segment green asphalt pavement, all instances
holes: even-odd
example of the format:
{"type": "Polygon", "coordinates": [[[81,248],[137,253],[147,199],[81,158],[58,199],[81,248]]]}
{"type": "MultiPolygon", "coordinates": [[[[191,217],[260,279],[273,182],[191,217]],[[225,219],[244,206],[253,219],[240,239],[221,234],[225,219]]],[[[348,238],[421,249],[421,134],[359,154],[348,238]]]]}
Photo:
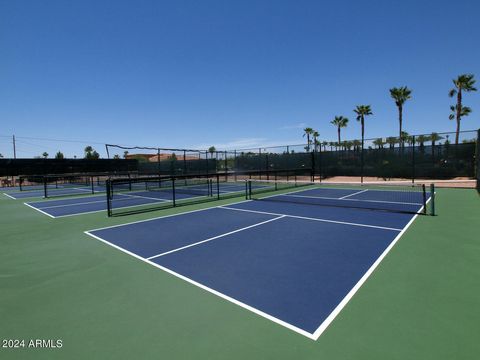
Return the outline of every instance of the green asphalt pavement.
{"type": "Polygon", "coordinates": [[[317,341],[309,339],[106,245],[84,234],[86,230],[209,206],[213,203],[110,219],[103,213],[52,219],[24,205],[22,201],[0,196],[0,337],[1,341],[0,359],[233,359],[326,359],[330,360],[359,359],[372,360],[402,359],[480,359],[480,197],[475,190],[457,189],[439,189],[437,196],[437,216],[419,216],[363,286],[317,341]],[[62,340],[62,348],[3,348],[4,341],[9,339],[41,339],[62,340]]]}

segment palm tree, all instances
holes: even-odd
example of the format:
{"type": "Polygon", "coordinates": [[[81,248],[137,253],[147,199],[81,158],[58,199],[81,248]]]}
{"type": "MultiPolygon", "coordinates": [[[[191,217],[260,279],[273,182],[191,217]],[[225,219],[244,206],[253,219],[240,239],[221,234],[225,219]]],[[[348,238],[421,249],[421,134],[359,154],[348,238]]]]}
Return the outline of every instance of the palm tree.
{"type": "Polygon", "coordinates": [[[419,145],[420,150],[423,154],[424,150],[424,146],[425,142],[429,141],[430,139],[430,137],[425,135],[419,135],[417,136],[416,136],[415,140],[419,145]]]}
{"type": "Polygon", "coordinates": [[[312,134],[314,141],[313,140],[314,144],[314,151],[317,151],[318,147],[318,146],[320,143],[318,140],[318,138],[320,135],[318,131],[314,130],[312,134]]]}
{"type": "Polygon", "coordinates": [[[383,149],[383,147],[384,143],[382,138],[378,138],[374,140],[373,143],[374,146],[380,148],[378,149],[383,149]]]}
{"type": "Polygon", "coordinates": [[[353,140],[352,143],[354,152],[355,151],[359,151],[360,149],[360,147],[362,143],[358,140],[353,140]]]}
{"type": "Polygon", "coordinates": [[[395,103],[398,108],[399,124],[399,135],[401,136],[402,131],[403,113],[403,106],[406,101],[411,98],[411,96],[412,90],[407,88],[406,86],[397,88],[395,87],[390,89],[390,94],[393,99],[394,99],[395,103]]]}
{"type": "MultiPolygon", "coordinates": [[[[452,117],[450,114],[450,119],[456,118],[457,127],[456,128],[456,134],[455,143],[458,144],[460,128],[461,117],[464,116],[462,112],[464,108],[462,105],[462,95],[463,91],[468,92],[474,91],[478,90],[474,87],[475,81],[473,74],[463,74],[454,79],[453,80],[454,88],[449,91],[449,97],[453,97],[457,94],[457,103],[455,107],[451,107],[451,110],[454,111],[456,116],[452,117]]],[[[467,112],[470,113],[471,111],[467,112]]]]}
{"type": "Polygon", "coordinates": [[[212,147],[209,147],[208,152],[210,153],[212,160],[213,158],[213,156],[216,151],[216,148],[214,146],[210,146],[212,147]]]}
{"type": "Polygon", "coordinates": [[[399,140],[395,137],[387,137],[386,139],[386,143],[389,144],[389,148],[392,149],[393,149],[395,145],[398,141],[399,140]]]}
{"type": "Polygon", "coordinates": [[[331,121],[331,124],[337,127],[338,139],[338,143],[341,143],[341,128],[346,127],[348,123],[349,119],[345,117],[341,116],[335,116],[334,120],[331,121]]]}
{"type": "Polygon", "coordinates": [[[460,112],[458,108],[458,104],[454,106],[450,106],[450,109],[452,113],[449,115],[449,119],[452,120],[456,118],[457,119],[457,123],[456,136],[455,143],[458,144],[460,127],[460,119],[465,116],[468,116],[472,111],[470,107],[461,105],[460,112]]]}
{"type": "Polygon", "coordinates": [[[321,144],[323,147],[324,151],[326,151],[326,146],[327,148],[328,142],[327,141],[323,141],[321,144]]]}
{"type": "Polygon", "coordinates": [[[432,153],[432,157],[434,156],[435,152],[435,146],[436,142],[441,140],[444,138],[437,133],[436,132],[432,132],[429,138],[431,142],[431,147],[432,147],[431,151],[432,153]]]}
{"type": "Polygon", "coordinates": [[[430,139],[432,143],[432,147],[434,147],[436,142],[441,140],[444,138],[437,133],[436,132],[432,132],[430,136],[430,139]]]}
{"type": "Polygon", "coordinates": [[[314,132],[314,130],[312,128],[308,127],[303,129],[304,133],[303,137],[307,136],[307,144],[306,148],[307,152],[309,151],[311,142],[310,137],[314,132]]]}
{"type": "Polygon", "coordinates": [[[47,152],[43,152],[42,157],[43,155],[43,158],[47,159],[49,155],[47,152]]]}
{"type": "Polygon", "coordinates": [[[363,150],[364,136],[364,124],[365,116],[373,115],[370,105],[358,105],[354,111],[357,115],[357,116],[356,120],[361,122],[361,128],[362,144],[362,148],[363,150]]]}
{"type": "Polygon", "coordinates": [[[412,138],[407,131],[402,131],[400,138],[400,143],[402,147],[404,143],[407,142],[407,144],[411,144],[412,140],[412,138]]]}

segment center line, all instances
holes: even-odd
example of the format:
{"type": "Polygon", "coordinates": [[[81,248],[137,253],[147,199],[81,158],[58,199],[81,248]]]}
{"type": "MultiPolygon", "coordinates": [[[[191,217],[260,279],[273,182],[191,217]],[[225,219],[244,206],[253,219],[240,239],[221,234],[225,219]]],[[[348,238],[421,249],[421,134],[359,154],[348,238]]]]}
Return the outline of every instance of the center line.
{"type": "Polygon", "coordinates": [[[362,190],[348,195],[338,198],[340,199],[344,199],[349,197],[352,196],[368,191],[368,189],[364,189],[366,190],[362,190]]]}
{"type": "Polygon", "coordinates": [[[282,218],[286,217],[286,215],[282,215],[262,222],[245,227],[229,232],[213,237],[204,240],[191,244],[175,249],[162,253],[152,256],[147,258],[147,260],[151,260],[162,256],[176,252],[184,249],[202,244],[213,240],[233,234],[242,231],[255,227],[274,221],[278,220],[282,218]]]}

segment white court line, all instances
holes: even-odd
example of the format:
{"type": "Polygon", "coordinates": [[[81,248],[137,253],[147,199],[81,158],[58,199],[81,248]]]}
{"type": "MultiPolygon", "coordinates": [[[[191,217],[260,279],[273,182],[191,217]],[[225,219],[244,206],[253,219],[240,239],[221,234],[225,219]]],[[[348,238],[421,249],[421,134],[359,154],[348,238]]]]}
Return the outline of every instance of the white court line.
{"type": "Polygon", "coordinates": [[[275,216],[281,216],[283,215],[290,218],[295,218],[314,221],[333,223],[337,224],[353,226],[365,227],[378,229],[385,230],[397,231],[401,231],[402,229],[372,225],[339,221],[325,219],[300,216],[284,214],[261,211],[235,208],[232,208],[228,206],[219,206],[219,208],[230,210],[247,212],[263,214],[275,216]]]}
{"type": "Polygon", "coordinates": [[[50,193],[54,196],[73,195],[77,193],[77,192],[64,193],[64,194],[57,195],[54,193],[58,193],[65,192],[71,190],[79,190],[77,191],[92,193],[91,187],[90,189],[89,189],[73,187],[72,188],[66,187],[62,187],[58,188],[53,188],[49,190],[47,187],[47,194],[50,193]]]}
{"type": "MultiPolygon", "coordinates": [[[[86,205],[96,203],[101,203],[101,202],[105,203],[107,201],[103,200],[93,200],[95,201],[85,202],[76,203],[66,204],[57,205],[47,206],[42,206],[38,208],[41,209],[48,209],[53,208],[66,207],[80,205],[86,205]]],[[[46,202],[35,202],[35,204],[44,204],[42,203],[48,204],[49,201],[44,201],[46,202]]],[[[53,201],[59,201],[57,200],[50,200],[53,201]]]]}
{"type": "MultiPolygon", "coordinates": [[[[340,198],[328,197],[316,196],[296,195],[291,195],[289,193],[285,194],[279,194],[275,196],[279,196],[295,197],[304,198],[318,199],[337,200],[353,201],[362,202],[381,203],[394,204],[415,205],[420,206],[423,204],[419,203],[402,202],[388,201],[378,200],[356,199],[348,199],[340,198]]],[[[262,199],[264,198],[259,198],[262,199]]]]}
{"type": "Polygon", "coordinates": [[[344,199],[349,197],[355,195],[368,191],[368,189],[364,189],[366,190],[362,190],[348,195],[338,198],[340,199],[344,199]]]}
{"type": "MultiPolygon", "coordinates": [[[[97,210],[88,211],[76,213],[54,216],[49,215],[54,218],[60,218],[67,217],[76,216],[94,213],[103,212],[107,211],[107,210],[106,206],[105,208],[97,210]]],[[[117,207],[114,209],[121,209],[137,207],[142,206],[151,205],[154,203],[145,203],[147,204],[131,205],[130,205],[122,207],[117,207]]],[[[169,202],[169,200],[160,200],[157,202],[162,203],[169,202]]],[[[27,205],[39,211],[41,210],[34,207],[26,203],[24,204],[27,205]]],[[[70,205],[61,205],[63,206],[59,206],[59,207],[68,206],[70,205]]],[[[121,199],[124,200],[129,200],[127,199],[121,199]]],[[[47,208],[43,208],[41,209],[45,209],[47,208]]],[[[106,204],[106,201],[102,201],[105,202],[106,204]]]]}
{"type": "MultiPolygon", "coordinates": [[[[234,304],[252,312],[253,313],[267,319],[304,336],[312,340],[316,340],[313,334],[306,331],[284,321],[262,311],[242,302],[193,280],[185,276],[175,272],[165,267],[155,263],[147,259],[141,257],[131,252],[90,233],[90,231],[85,231],[84,233],[100,241],[142,261],[178,278],[187,282],[234,304]]],[[[206,209],[196,210],[197,211],[205,210],[206,209]]]]}
{"type": "MultiPolygon", "coordinates": [[[[317,329],[313,334],[314,339],[317,340],[335,318],[347,304],[355,294],[366,281],[386,256],[399,240],[401,237],[414,221],[417,218],[418,214],[415,214],[412,218],[404,227],[400,232],[390,244],[355,285],[330,314],[317,329]]],[[[426,203],[430,202],[430,197],[426,203]]],[[[422,208],[418,211],[422,211],[423,207],[422,208]]]]}
{"type": "MultiPolygon", "coordinates": [[[[77,216],[94,213],[103,212],[107,210],[106,206],[104,209],[95,210],[69,214],[55,216],[49,215],[50,217],[55,218],[61,218],[66,217],[77,216]]],[[[106,202],[106,200],[102,201],[97,201],[84,203],[80,203],[60,205],[53,206],[47,207],[43,207],[40,209],[54,208],[73,206],[81,204],[88,204],[100,202],[106,202]]],[[[116,209],[123,209],[144,206],[152,205],[154,203],[143,203],[145,204],[131,205],[114,208],[116,209]]],[[[199,198],[204,196],[197,196],[195,197],[185,198],[177,200],[177,203],[182,203],[182,201],[190,200],[199,198]]],[[[173,202],[171,200],[155,198],[150,199],[155,200],[159,203],[173,202]]],[[[42,211],[38,208],[37,208],[32,205],[26,203],[24,204],[47,215],[47,213],[42,211]]],[[[123,199],[115,199],[112,201],[119,201],[130,200],[130,198],[123,199]]],[[[44,201],[46,203],[50,201],[59,201],[54,199],[50,200],[44,201]]],[[[155,217],[151,220],[159,218],[160,217],[155,217]]],[[[117,194],[120,195],[126,195],[124,194],[117,194]]],[[[199,210],[205,210],[204,208],[199,210]]]]}
{"type": "Polygon", "coordinates": [[[25,203],[23,204],[39,212],[52,218],[56,218],[56,217],[35,207],[30,205],[31,204],[25,203]]]}
{"type": "MultiPolygon", "coordinates": [[[[94,213],[100,212],[104,212],[108,209],[105,207],[104,209],[89,211],[70,214],[56,216],[55,218],[60,218],[64,217],[77,216],[94,213]]],[[[146,203],[135,205],[131,205],[119,207],[116,207],[114,210],[131,208],[145,206],[152,205],[155,203],[151,202],[153,203],[146,203]]],[[[162,203],[173,202],[170,200],[162,199],[158,199],[157,203],[162,203]]],[[[177,203],[181,203],[181,201],[185,200],[189,200],[198,198],[200,197],[193,197],[191,198],[187,198],[179,200],[177,200],[177,203]]],[[[127,199],[120,199],[123,200],[129,200],[127,199]]],[[[155,218],[151,218],[154,219],[159,218],[157,217],[155,218]]],[[[200,210],[204,210],[206,209],[202,209],[200,210]]],[[[129,223],[124,223],[127,224],[129,223]]]]}
{"type": "Polygon", "coordinates": [[[182,250],[195,246],[214,240],[220,238],[239,232],[252,228],[286,217],[286,215],[282,215],[265,221],[248,226],[228,232],[220,235],[216,236],[194,243],[175,249],[162,253],[152,256],[147,258],[147,260],[150,260],[169,254],[182,250]]]}
{"type": "Polygon", "coordinates": [[[8,195],[10,194],[4,193],[2,194],[14,200],[16,200],[16,198],[12,196],[8,195]]]}
{"type": "MultiPolygon", "coordinates": [[[[164,201],[172,201],[170,200],[169,200],[161,198],[156,198],[144,196],[138,195],[128,194],[120,193],[116,195],[118,195],[134,198],[147,199],[151,200],[164,201]]],[[[117,200],[121,200],[119,199],[113,199],[113,201],[117,200]]],[[[145,205],[144,203],[143,205],[145,205]]]]}
{"type": "MultiPolygon", "coordinates": [[[[158,217],[158,218],[135,221],[128,224],[120,224],[93,230],[85,231],[86,234],[102,242],[115,248],[144,262],[160,269],[172,275],[237,305],[280,325],[304,336],[312,340],[316,341],[351,299],[363,284],[374,271],[383,259],[398,241],[405,232],[418,216],[418,214],[414,215],[412,218],[399,233],[392,242],[361,278],[357,283],[330,314],[320,325],[313,334],[306,331],[284,321],[217,291],[169,269],[133,253],[123,248],[109,242],[95,235],[91,234],[91,232],[113,228],[133,224],[156,220],[169,217],[209,210],[215,208],[201,209],[158,217]]],[[[251,200],[245,200],[234,204],[249,202],[251,200]]],[[[227,207],[218,206],[217,208],[227,209],[227,207]]],[[[239,210],[241,209],[229,208],[232,210],[239,210]]],[[[429,197],[427,204],[430,200],[429,197]]]]}
{"type": "MultiPolygon", "coordinates": [[[[115,225],[89,230],[89,232],[99,231],[101,230],[105,230],[122,226],[125,226],[140,223],[159,220],[160,219],[172,217],[187,214],[215,209],[219,208],[219,206],[216,206],[212,207],[207,207],[205,208],[188,211],[176,213],[175,214],[163,215],[156,217],[148,219],[141,220],[115,225]]],[[[230,205],[243,203],[245,202],[249,202],[251,200],[241,200],[243,201],[235,202],[230,205]]]]}
{"type": "MultiPolygon", "coordinates": [[[[104,200],[96,200],[88,202],[85,202],[66,204],[48,206],[44,206],[40,207],[42,209],[46,209],[64,207],[74,206],[81,205],[85,205],[97,203],[104,203],[106,202],[105,198],[104,200]]],[[[168,202],[172,200],[170,200],[157,198],[144,197],[138,196],[131,196],[130,194],[131,197],[138,198],[143,198],[153,200],[155,200],[159,202],[168,202]]],[[[129,196],[125,198],[119,199],[114,199],[111,201],[120,201],[131,200],[129,196]]],[[[118,194],[118,195],[127,196],[129,195],[122,194],[118,194]]],[[[43,203],[49,203],[47,202],[39,202],[36,204],[43,203]]],[[[141,204],[144,205],[149,205],[147,204],[141,204]]],[[[57,200],[52,200],[55,201],[59,201],[57,200]]]]}

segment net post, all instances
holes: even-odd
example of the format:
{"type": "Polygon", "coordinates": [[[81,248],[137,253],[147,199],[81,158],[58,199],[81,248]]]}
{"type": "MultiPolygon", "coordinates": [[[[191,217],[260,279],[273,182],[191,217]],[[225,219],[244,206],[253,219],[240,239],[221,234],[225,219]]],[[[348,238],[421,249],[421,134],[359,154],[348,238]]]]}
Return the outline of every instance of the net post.
{"type": "Polygon", "coordinates": [[[427,201],[426,192],[426,188],[425,184],[422,184],[422,188],[423,204],[423,214],[427,215],[427,201]]]}
{"type": "Polygon", "coordinates": [[[95,193],[94,186],[94,177],[92,176],[90,177],[91,187],[91,193],[93,194],[95,193]]]}
{"type": "Polygon", "coordinates": [[[431,196],[430,204],[431,202],[430,211],[430,215],[434,216],[436,215],[435,210],[435,187],[434,183],[431,183],[430,186],[430,198],[431,196]]]}
{"type": "Polygon", "coordinates": [[[219,180],[220,176],[218,173],[216,176],[216,181],[217,195],[217,199],[220,200],[220,182],[219,180]]]}
{"type": "Polygon", "coordinates": [[[252,199],[252,181],[250,180],[248,180],[248,191],[249,199],[252,199]]]}
{"type": "Polygon", "coordinates": [[[111,199],[112,201],[111,185],[111,181],[112,180],[108,179],[106,181],[106,187],[107,205],[107,216],[110,217],[112,216],[112,206],[111,199]]]}
{"type": "Polygon", "coordinates": [[[247,201],[249,197],[248,196],[248,186],[249,180],[245,180],[245,198],[247,201]]]}
{"type": "Polygon", "coordinates": [[[173,207],[177,206],[176,205],[176,200],[175,183],[175,178],[173,177],[171,178],[172,184],[172,199],[173,207]]]}

